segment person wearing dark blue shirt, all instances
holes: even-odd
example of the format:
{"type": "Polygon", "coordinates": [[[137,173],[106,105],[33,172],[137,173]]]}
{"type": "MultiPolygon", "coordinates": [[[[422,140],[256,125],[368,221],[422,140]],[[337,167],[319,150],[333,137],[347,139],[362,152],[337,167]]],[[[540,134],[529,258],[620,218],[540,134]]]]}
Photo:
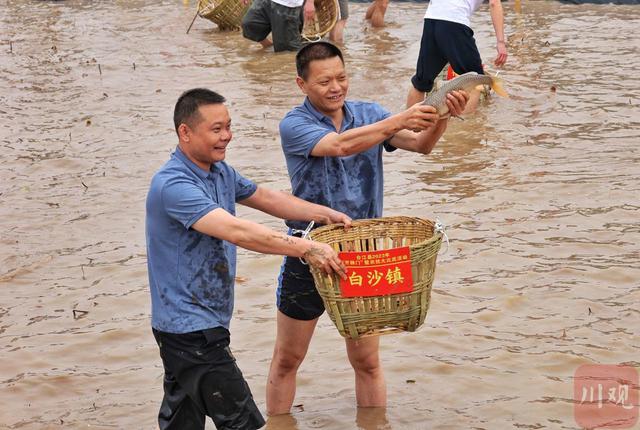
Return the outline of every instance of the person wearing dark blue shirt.
{"type": "MultiPolygon", "coordinates": [[[[399,149],[426,154],[430,152],[447,127],[447,118],[440,118],[433,107],[417,104],[402,112],[394,115],[375,103],[347,101],[348,80],[341,51],[329,42],[316,42],[303,47],[296,56],[297,84],[306,96],[303,104],[290,111],[280,123],[281,141],[294,195],[308,201],[328,206],[345,213],[353,219],[382,217],[383,199],[383,176],[382,153],[399,149]]],[[[267,387],[267,413],[272,416],[289,412],[295,396],[297,370],[305,356],[318,319],[324,311],[323,303],[315,288],[308,268],[294,259],[285,258],[279,280],[277,295],[277,336],[267,387]]],[[[378,337],[368,337],[357,341],[345,339],[348,356],[355,373],[357,406],[366,407],[386,406],[386,388],[378,354],[379,342],[378,337]]],[[[468,96],[465,92],[454,92],[447,95],[447,103],[452,115],[458,115],[464,110],[468,96]]],[[[305,224],[289,218],[287,225],[292,229],[300,229],[305,224]]]]}
{"type": "Polygon", "coordinates": [[[345,277],[345,267],[329,245],[289,236],[235,216],[235,204],[239,203],[281,218],[326,224],[338,222],[350,226],[350,218],[341,212],[302,200],[289,194],[260,187],[244,177],[223,160],[232,137],[230,118],[222,96],[207,89],[193,89],[182,94],[175,107],[174,120],[179,145],[169,160],[153,177],[146,200],[146,236],[148,269],[152,307],[152,327],[164,368],[164,395],[158,418],[160,429],[204,430],[206,416],[211,417],[218,429],[250,430],[262,428],[264,420],[253,400],[250,390],[229,349],[230,338],[229,327],[233,309],[236,266],[236,246],[259,252],[305,258],[307,263],[328,273],[335,272],[345,277]]]}

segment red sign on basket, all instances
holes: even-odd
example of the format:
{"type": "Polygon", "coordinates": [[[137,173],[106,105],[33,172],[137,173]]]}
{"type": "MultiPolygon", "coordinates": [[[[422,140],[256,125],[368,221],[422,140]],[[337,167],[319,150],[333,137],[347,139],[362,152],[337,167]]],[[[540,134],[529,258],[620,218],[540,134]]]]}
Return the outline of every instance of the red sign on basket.
{"type": "Polygon", "coordinates": [[[413,281],[412,277],[410,251],[409,247],[403,247],[385,250],[358,252],[342,252],[338,255],[347,267],[347,279],[341,279],[340,284],[342,297],[360,297],[381,296],[413,291],[413,281]]]}

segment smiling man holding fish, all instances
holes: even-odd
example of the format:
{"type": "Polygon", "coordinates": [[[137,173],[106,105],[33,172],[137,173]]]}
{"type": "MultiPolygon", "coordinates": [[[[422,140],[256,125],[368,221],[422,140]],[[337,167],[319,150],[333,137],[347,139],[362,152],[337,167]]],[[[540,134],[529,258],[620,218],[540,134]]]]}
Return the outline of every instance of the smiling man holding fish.
{"type": "MultiPolygon", "coordinates": [[[[280,124],[281,140],[294,195],[307,201],[325,205],[345,213],[355,219],[382,217],[383,199],[383,150],[390,152],[399,149],[426,154],[431,151],[447,127],[447,119],[439,116],[433,106],[417,104],[402,112],[392,115],[378,104],[346,100],[349,84],[341,50],[327,42],[316,42],[303,47],[296,56],[297,84],[306,96],[304,103],[287,114],[280,124]]],[[[305,356],[318,319],[325,310],[308,268],[295,258],[286,258],[283,264],[277,296],[278,309],[276,343],[267,386],[267,414],[272,415],[289,413],[295,396],[297,370],[305,356]]],[[[356,396],[358,407],[380,407],[386,405],[386,387],[379,359],[379,341],[376,336],[358,340],[346,339],[347,354],[355,373],[356,396]]],[[[447,109],[454,115],[460,115],[465,108],[468,96],[463,90],[445,95],[447,109]]],[[[287,223],[293,235],[306,227],[306,223],[288,219],[287,223]]]]}

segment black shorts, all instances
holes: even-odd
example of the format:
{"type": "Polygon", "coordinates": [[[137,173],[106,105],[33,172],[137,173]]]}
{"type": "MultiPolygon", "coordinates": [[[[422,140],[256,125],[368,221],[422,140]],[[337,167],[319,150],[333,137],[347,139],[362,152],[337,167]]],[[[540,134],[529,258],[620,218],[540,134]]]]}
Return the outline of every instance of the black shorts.
{"type": "Polygon", "coordinates": [[[284,314],[294,319],[301,320],[312,320],[317,318],[324,312],[325,308],[322,299],[317,291],[311,274],[308,266],[302,263],[299,258],[289,257],[285,257],[280,274],[277,292],[277,305],[279,310],[284,314]]]}
{"type": "Polygon", "coordinates": [[[416,68],[416,73],[411,79],[412,84],[418,91],[429,92],[433,87],[435,79],[448,62],[457,74],[462,74],[473,71],[483,75],[482,61],[475,42],[473,30],[467,26],[462,24],[443,20],[425,19],[424,24],[419,55],[416,68]]]}
{"type": "Polygon", "coordinates": [[[229,348],[229,332],[224,327],[210,329],[183,334],[174,334],[152,330],[159,348],[164,368],[164,396],[158,417],[159,429],[164,430],[205,430],[205,416],[211,417],[218,430],[254,430],[263,427],[265,422],[254,401],[250,390],[229,348]]]}

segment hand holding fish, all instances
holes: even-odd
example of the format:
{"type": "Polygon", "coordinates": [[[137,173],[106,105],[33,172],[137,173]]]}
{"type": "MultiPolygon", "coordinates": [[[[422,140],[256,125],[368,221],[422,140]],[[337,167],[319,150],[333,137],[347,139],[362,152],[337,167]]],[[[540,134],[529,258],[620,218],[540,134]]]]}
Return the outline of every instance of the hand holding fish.
{"type": "Polygon", "coordinates": [[[421,103],[417,103],[406,110],[398,114],[398,118],[400,121],[400,128],[415,131],[417,132],[425,130],[434,126],[439,119],[438,113],[433,106],[425,105],[421,103]]]}
{"type": "Polygon", "coordinates": [[[450,115],[441,116],[441,119],[447,118],[450,116],[456,117],[461,116],[465,109],[467,103],[469,99],[469,95],[466,91],[462,90],[455,90],[446,94],[446,103],[450,115]]]}

